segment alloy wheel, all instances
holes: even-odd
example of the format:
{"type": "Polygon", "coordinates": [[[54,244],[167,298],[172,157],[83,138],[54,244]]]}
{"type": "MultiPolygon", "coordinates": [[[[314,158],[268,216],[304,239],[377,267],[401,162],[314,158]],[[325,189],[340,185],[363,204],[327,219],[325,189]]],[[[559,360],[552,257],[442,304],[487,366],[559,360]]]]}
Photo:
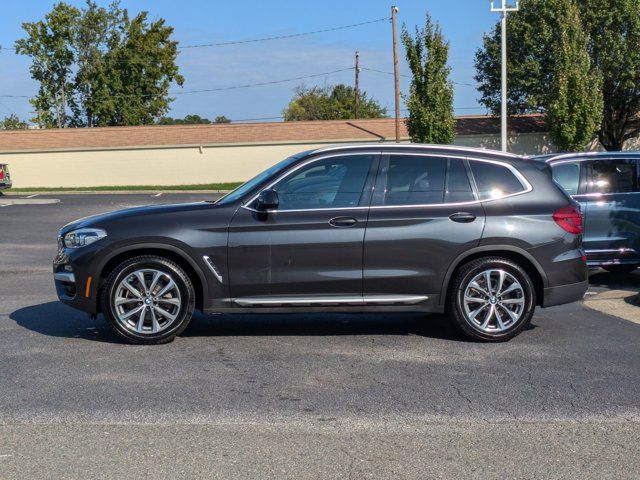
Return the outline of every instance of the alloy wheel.
{"type": "Polygon", "coordinates": [[[182,304],[180,289],[171,274],[155,269],[140,269],[132,272],[123,278],[118,284],[114,291],[113,300],[113,309],[118,323],[126,329],[137,334],[156,334],[169,328],[179,316],[182,304]]]}
{"type": "Polygon", "coordinates": [[[465,313],[469,321],[478,329],[487,333],[501,333],[513,327],[522,317],[525,310],[526,301],[524,288],[514,275],[502,269],[489,269],[479,273],[470,280],[464,291],[463,304],[465,313]]]}

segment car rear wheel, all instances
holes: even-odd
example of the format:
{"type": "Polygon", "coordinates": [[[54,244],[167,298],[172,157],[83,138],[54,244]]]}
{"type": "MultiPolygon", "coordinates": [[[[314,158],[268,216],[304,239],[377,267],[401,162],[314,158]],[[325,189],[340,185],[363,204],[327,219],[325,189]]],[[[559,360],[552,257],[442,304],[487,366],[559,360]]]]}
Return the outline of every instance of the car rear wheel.
{"type": "Polygon", "coordinates": [[[158,344],[170,342],[185,329],[192,317],[195,306],[195,292],[191,281],[182,268],[173,262],[159,256],[141,256],[127,260],[114,269],[106,281],[102,298],[103,311],[108,324],[117,335],[130,343],[139,344],[158,344]]]}
{"type": "Polygon", "coordinates": [[[630,273],[634,271],[638,268],[638,265],[608,265],[610,266],[605,266],[602,268],[610,273],[617,274],[626,274],[630,273]]]}
{"type": "Polygon", "coordinates": [[[463,266],[455,276],[451,289],[449,309],[454,322],[465,335],[476,341],[493,342],[507,341],[519,334],[531,320],[536,306],[535,290],[528,274],[520,265],[508,259],[497,257],[488,257],[475,260],[463,266]]]}

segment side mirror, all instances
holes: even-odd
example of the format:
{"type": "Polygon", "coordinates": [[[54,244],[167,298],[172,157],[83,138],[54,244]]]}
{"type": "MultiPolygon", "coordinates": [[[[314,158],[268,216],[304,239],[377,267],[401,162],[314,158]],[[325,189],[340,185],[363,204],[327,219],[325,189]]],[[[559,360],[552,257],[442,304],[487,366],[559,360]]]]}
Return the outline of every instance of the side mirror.
{"type": "Polygon", "coordinates": [[[261,191],[257,199],[256,205],[256,209],[261,211],[265,211],[277,208],[279,204],[278,194],[275,190],[271,189],[261,191]]]}

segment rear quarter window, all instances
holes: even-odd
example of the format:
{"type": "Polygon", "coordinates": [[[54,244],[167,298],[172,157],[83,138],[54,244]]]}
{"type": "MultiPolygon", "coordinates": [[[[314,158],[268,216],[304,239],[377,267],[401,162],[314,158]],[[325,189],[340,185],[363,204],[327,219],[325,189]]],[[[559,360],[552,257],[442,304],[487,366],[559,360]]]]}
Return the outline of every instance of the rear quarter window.
{"type": "Polygon", "coordinates": [[[580,163],[577,162],[573,163],[561,163],[552,166],[553,177],[554,181],[558,184],[570,195],[577,195],[579,190],[581,169],[580,168],[580,163]]]}
{"type": "Polygon", "coordinates": [[[479,198],[481,200],[487,200],[499,198],[523,192],[527,189],[510,168],[505,166],[488,162],[475,161],[471,160],[470,165],[477,185],[479,198]]]}

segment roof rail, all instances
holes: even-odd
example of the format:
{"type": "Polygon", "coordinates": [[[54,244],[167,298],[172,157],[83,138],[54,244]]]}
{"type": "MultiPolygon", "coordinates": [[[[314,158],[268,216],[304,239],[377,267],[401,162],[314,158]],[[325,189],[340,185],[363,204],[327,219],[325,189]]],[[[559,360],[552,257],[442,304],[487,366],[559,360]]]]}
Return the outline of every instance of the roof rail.
{"type": "Polygon", "coordinates": [[[428,144],[406,143],[402,144],[390,143],[382,143],[378,142],[372,143],[366,143],[339,145],[321,147],[312,151],[312,153],[326,152],[328,151],[348,149],[359,148],[382,148],[417,148],[447,150],[462,152],[479,153],[492,154],[502,156],[506,156],[514,158],[521,158],[521,156],[516,154],[483,148],[448,145],[428,144]]]}

